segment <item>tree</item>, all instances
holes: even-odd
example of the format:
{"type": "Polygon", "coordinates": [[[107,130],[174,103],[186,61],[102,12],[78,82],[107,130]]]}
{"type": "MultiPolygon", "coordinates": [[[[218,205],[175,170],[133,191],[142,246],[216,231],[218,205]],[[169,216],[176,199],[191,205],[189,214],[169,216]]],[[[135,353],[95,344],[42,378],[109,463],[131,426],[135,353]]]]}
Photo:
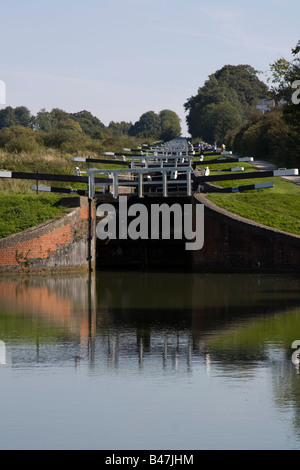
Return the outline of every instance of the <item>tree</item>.
{"type": "Polygon", "coordinates": [[[51,132],[53,127],[53,117],[51,113],[47,112],[45,108],[43,108],[38,112],[36,117],[35,120],[35,127],[39,130],[46,132],[51,132]]]}
{"type": "Polygon", "coordinates": [[[128,135],[130,129],[132,125],[132,123],[123,121],[121,122],[116,122],[112,121],[109,123],[108,130],[115,136],[119,136],[128,135]]]}
{"type": "Polygon", "coordinates": [[[161,121],[159,116],[153,111],[149,111],[141,115],[140,119],[129,129],[129,135],[134,136],[143,137],[160,138],[160,123],[161,121]]]}
{"type": "Polygon", "coordinates": [[[95,116],[94,116],[88,111],[84,110],[79,112],[70,114],[69,117],[78,123],[84,133],[94,139],[102,139],[104,134],[105,128],[104,124],[95,116]]]}
{"type": "Polygon", "coordinates": [[[160,121],[160,138],[165,141],[168,141],[180,136],[181,135],[181,131],[180,120],[177,114],[173,111],[167,109],[163,110],[159,113],[160,121]]]}
{"type": "Polygon", "coordinates": [[[1,110],[0,111],[0,129],[6,127],[8,127],[16,125],[16,119],[14,109],[11,107],[9,106],[1,110]]]}
{"type": "Polygon", "coordinates": [[[128,132],[129,136],[135,136],[141,138],[149,138],[163,140],[167,141],[172,139],[181,135],[181,131],[180,120],[178,116],[175,112],[168,109],[163,109],[158,115],[153,111],[149,111],[144,113],[135,124],[131,126],[128,132]]]}
{"type": "Polygon", "coordinates": [[[30,110],[27,107],[23,106],[19,106],[14,109],[15,119],[16,125],[32,128],[34,123],[34,118],[31,114],[30,110]]]}
{"type": "Polygon", "coordinates": [[[202,87],[198,89],[197,95],[191,97],[184,105],[185,109],[188,113],[186,119],[189,131],[193,138],[201,136],[204,140],[210,141],[215,136],[223,141],[227,132],[238,123],[242,122],[250,116],[259,98],[265,97],[268,92],[268,87],[256,77],[258,72],[248,65],[237,65],[239,66],[226,65],[221,69],[210,75],[202,87]],[[222,121],[225,125],[222,130],[222,121]],[[222,111],[226,113],[222,117],[222,111]]]}
{"type": "Polygon", "coordinates": [[[55,129],[62,130],[70,130],[72,131],[81,133],[82,131],[82,129],[79,123],[74,120],[70,118],[65,118],[67,119],[62,119],[56,124],[55,129]]]}
{"type": "Polygon", "coordinates": [[[209,139],[205,139],[211,142],[219,142],[223,141],[228,131],[234,129],[240,125],[242,121],[241,115],[238,111],[229,100],[225,100],[216,104],[214,103],[209,104],[206,108],[206,119],[207,125],[205,135],[209,139]]]}

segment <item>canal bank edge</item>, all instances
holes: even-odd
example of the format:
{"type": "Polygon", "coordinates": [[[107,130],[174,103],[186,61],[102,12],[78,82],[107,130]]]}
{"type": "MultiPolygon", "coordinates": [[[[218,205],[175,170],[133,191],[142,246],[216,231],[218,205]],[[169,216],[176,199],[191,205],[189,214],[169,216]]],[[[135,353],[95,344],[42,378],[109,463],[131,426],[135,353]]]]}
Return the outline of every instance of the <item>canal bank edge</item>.
{"type": "Polygon", "coordinates": [[[300,237],[256,222],[239,216],[219,207],[208,199],[205,194],[196,193],[194,197],[195,202],[204,204],[204,245],[202,249],[193,253],[194,270],[205,270],[229,272],[251,271],[256,272],[296,272],[300,270],[300,237]]]}
{"type": "Polygon", "coordinates": [[[94,211],[93,206],[91,209],[91,221],[89,218],[89,212],[88,199],[85,197],[74,196],[70,197],[62,197],[61,202],[62,206],[70,207],[70,211],[58,219],[52,219],[23,231],[4,238],[0,240],[0,276],[10,273],[23,273],[25,274],[33,272],[41,274],[53,271],[58,272],[77,272],[86,271],[92,266],[94,261],[90,257],[95,250],[95,234],[94,211]]]}

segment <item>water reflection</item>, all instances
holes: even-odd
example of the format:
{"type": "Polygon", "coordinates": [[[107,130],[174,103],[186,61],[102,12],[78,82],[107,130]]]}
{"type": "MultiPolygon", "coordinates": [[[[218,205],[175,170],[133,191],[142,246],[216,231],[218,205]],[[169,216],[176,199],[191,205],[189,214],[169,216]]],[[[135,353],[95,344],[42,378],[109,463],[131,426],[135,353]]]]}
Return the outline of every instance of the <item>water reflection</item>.
{"type": "Polygon", "coordinates": [[[0,317],[2,353],[6,342],[33,341],[37,344],[46,341],[54,344],[67,341],[69,350],[72,346],[76,358],[81,357],[76,351],[80,347],[90,361],[97,361],[98,354],[106,355],[109,366],[117,367],[122,357],[137,359],[140,367],[144,362],[145,357],[161,357],[162,367],[166,364],[170,355],[177,367],[182,356],[190,366],[192,354],[198,354],[218,363],[224,370],[230,366],[250,365],[262,361],[268,362],[270,353],[274,345],[291,356],[291,344],[297,338],[300,300],[299,279],[290,276],[214,275],[179,273],[166,273],[105,272],[87,277],[67,277],[0,280],[0,317]]]}
{"type": "MultiPolygon", "coordinates": [[[[66,370],[70,368],[88,371],[89,377],[101,377],[101,382],[119,376],[123,385],[136,378],[143,379],[150,394],[158,387],[170,394],[182,393],[180,387],[189,385],[199,395],[199,382],[202,372],[216,381],[214,388],[208,383],[207,405],[213,407],[217,389],[221,387],[225,395],[236,387],[246,393],[254,386],[253,393],[267,393],[268,406],[272,406],[289,421],[282,427],[293,425],[293,446],[297,446],[300,438],[300,410],[299,365],[292,363],[292,342],[300,337],[299,323],[300,313],[300,280],[293,276],[175,273],[102,272],[87,276],[16,279],[0,280],[0,367],[9,367],[13,370],[66,370]]],[[[253,409],[243,408],[244,418],[251,422],[253,409]]],[[[213,438],[205,444],[213,447],[213,438]]],[[[275,426],[271,419],[270,428],[275,426]]]]}

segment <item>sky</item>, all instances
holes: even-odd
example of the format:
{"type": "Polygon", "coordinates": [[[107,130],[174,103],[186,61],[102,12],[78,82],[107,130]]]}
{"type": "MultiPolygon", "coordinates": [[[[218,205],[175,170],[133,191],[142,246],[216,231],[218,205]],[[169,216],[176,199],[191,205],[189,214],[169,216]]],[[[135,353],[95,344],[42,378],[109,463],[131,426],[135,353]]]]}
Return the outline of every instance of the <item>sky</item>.
{"type": "Polygon", "coordinates": [[[269,73],[270,65],[280,58],[292,59],[291,49],[295,47],[300,37],[300,0],[253,0],[247,3],[236,0],[39,0],[0,0],[0,84],[5,84],[5,101],[3,97],[3,86],[0,92],[0,110],[6,106],[26,106],[35,115],[44,107],[48,112],[57,107],[71,113],[86,110],[96,116],[107,126],[112,121],[119,122],[123,121],[135,123],[147,111],[159,112],[164,109],[175,111],[181,120],[182,136],[188,136],[184,103],[201,88],[210,75],[226,65],[248,64],[264,73],[258,77],[265,81],[269,73]]]}

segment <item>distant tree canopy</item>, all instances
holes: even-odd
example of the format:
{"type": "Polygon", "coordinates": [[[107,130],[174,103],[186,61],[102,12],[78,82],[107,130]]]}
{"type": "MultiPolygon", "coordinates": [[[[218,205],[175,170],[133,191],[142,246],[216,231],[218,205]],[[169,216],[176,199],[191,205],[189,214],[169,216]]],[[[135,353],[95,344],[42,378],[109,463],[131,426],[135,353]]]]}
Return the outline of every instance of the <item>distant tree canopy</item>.
{"type": "Polygon", "coordinates": [[[256,70],[249,65],[240,65],[236,66],[226,65],[223,68],[210,75],[204,86],[198,89],[197,95],[191,97],[184,105],[185,109],[188,113],[186,119],[189,131],[192,137],[201,137],[208,142],[221,141],[225,138],[227,132],[238,126],[248,118],[254,110],[258,99],[268,97],[268,89],[267,85],[258,79],[256,70]]]}
{"type": "Polygon", "coordinates": [[[129,123],[124,121],[118,123],[118,122],[111,121],[109,124],[108,129],[110,133],[114,136],[123,136],[128,134],[130,129],[132,125],[132,124],[130,121],[129,123]]]}
{"type": "Polygon", "coordinates": [[[100,152],[107,146],[122,147],[126,146],[124,139],[134,148],[140,139],[149,138],[153,140],[169,140],[180,135],[181,131],[179,118],[175,112],[166,109],[157,114],[152,111],[144,113],[134,125],[130,122],[117,122],[111,121],[107,127],[95,116],[86,110],[74,113],[69,113],[57,107],[49,111],[43,108],[35,116],[30,113],[29,109],[24,106],[13,108],[9,106],[0,110],[0,147],[13,152],[34,151],[44,146],[53,148],[68,152],[82,151],[84,149],[100,152]]]}
{"type": "Polygon", "coordinates": [[[29,110],[24,106],[13,108],[9,106],[0,110],[0,129],[7,127],[20,125],[26,127],[33,127],[34,122],[34,118],[31,114],[29,110]]]}
{"type": "Polygon", "coordinates": [[[163,140],[167,141],[172,139],[181,135],[181,131],[180,120],[177,114],[173,111],[166,109],[157,114],[153,111],[149,111],[141,115],[140,119],[136,123],[130,127],[129,131],[129,135],[147,138],[149,137],[163,140]]]}
{"type": "Polygon", "coordinates": [[[181,136],[181,131],[180,120],[177,114],[170,110],[166,109],[159,112],[160,122],[160,139],[166,141],[172,140],[172,139],[181,136]]]}

